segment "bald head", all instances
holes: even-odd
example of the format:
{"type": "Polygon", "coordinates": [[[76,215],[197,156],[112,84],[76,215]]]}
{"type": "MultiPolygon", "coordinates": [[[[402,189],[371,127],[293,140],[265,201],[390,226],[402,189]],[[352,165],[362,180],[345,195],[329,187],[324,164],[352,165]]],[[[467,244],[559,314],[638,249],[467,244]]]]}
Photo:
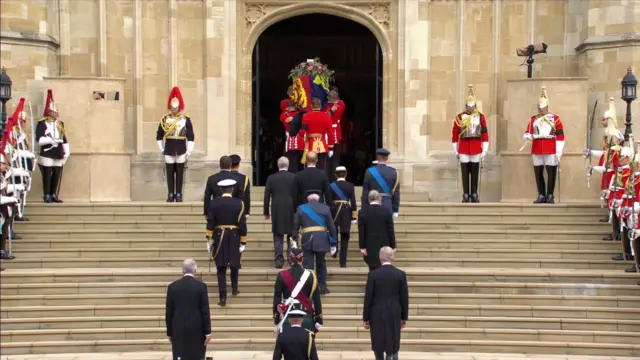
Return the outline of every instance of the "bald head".
{"type": "Polygon", "coordinates": [[[279,170],[284,170],[288,169],[289,163],[289,162],[288,158],[283,156],[278,159],[277,164],[279,170]]]}
{"type": "Polygon", "coordinates": [[[195,260],[193,259],[185,259],[182,265],[182,271],[184,275],[189,274],[193,275],[196,273],[197,265],[195,260]]]}
{"type": "Polygon", "coordinates": [[[306,163],[309,165],[316,165],[318,160],[318,154],[315,152],[310,151],[310,152],[307,153],[306,158],[306,163]]]}

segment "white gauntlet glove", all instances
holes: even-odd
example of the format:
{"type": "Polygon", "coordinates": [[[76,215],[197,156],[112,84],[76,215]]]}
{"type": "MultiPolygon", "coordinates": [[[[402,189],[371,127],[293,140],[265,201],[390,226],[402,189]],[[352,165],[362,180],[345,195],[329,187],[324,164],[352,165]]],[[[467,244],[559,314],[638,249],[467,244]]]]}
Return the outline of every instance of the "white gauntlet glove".
{"type": "Polygon", "coordinates": [[[162,154],[164,151],[164,147],[163,142],[162,140],[158,140],[157,143],[158,148],[162,154]]]}
{"type": "Polygon", "coordinates": [[[458,144],[459,143],[456,142],[452,143],[452,145],[453,150],[455,156],[459,155],[458,150],[458,144]]]}
{"type": "Polygon", "coordinates": [[[329,158],[331,158],[332,157],[334,153],[333,150],[330,150],[328,154],[329,158]]]}
{"type": "Polygon", "coordinates": [[[332,246],[330,251],[332,256],[336,254],[337,250],[337,247],[333,246],[332,246]]]}
{"type": "Polygon", "coordinates": [[[240,253],[243,253],[246,247],[246,245],[240,245],[239,250],[240,253]]]}
{"type": "Polygon", "coordinates": [[[394,219],[398,218],[399,215],[396,211],[394,214],[393,212],[393,217],[394,219]]]}
{"type": "Polygon", "coordinates": [[[533,139],[532,135],[530,133],[526,133],[525,135],[524,133],[523,139],[526,141],[532,141],[533,139]]]}

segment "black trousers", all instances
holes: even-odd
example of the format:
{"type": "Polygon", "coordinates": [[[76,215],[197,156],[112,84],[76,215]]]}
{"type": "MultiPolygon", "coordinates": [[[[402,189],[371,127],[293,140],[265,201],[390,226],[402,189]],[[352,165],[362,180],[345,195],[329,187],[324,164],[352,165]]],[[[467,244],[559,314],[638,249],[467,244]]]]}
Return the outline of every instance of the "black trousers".
{"type": "Polygon", "coordinates": [[[480,163],[476,162],[466,162],[468,163],[461,162],[460,164],[461,168],[463,189],[463,194],[469,195],[478,194],[478,187],[479,175],[480,163]]]}
{"type": "Polygon", "coordinates": [[[295,173],[303,169],[303,165],[301,163],[303,152],[302,150],[291,150],[286,152],[286,156],[289,161],[289,169],[288,167],[289,172],[295,173]]]}
{"type": "Polygon", "coordinates": [[[348,249],[350,237],[350,233],[340,233],[340,238],[339,261],[341,266],[346,267],[347,263],[348,249]]]}
{"type": "Polygon", "coordinates": [[[327,175],[330,180],[331,176],[331,172],[329,169],[329,161],[328,152],[326,153],[318,153],[318,162],[316,166],[318,169],[324,171],[327,175]]]}
{"type": "MultiPolygon", "coordinates": [[[[227,266],[217,266],[217,275],[219,295],[221,299],[227,299],[227,287],[226,276],[227,266]]],[[[235,267],[230,267],[231,271],[230,272],[230,276],[232,287],[232,291],[237,291],[238,289],[239,269],[235,267]]]]}
{"type": "Polygon", "coordinates": [[[170,194],[174,194],[178,193],[182,194],[183,190],[184,175],[185,163],[165,163],[166,167],[166,172],[168,192],[170,194]]]}
{"type": "MultiPolygon", "coordinates": [[[[281,268],[284,264],[286,256],[283,255],[283,249],[285,241],[285,237],[288,235],[283,235],[273,234],[274,244],[274,259],[276,267],[281,268]]],[[[289,241],[286,241],[287,247],[287,255],[290,249],[290,245],[289,241]]]]}
{"type": "MultiPolygon", "coordinates": [[[[6,243],[8,239],[11,228],[15,215],[15,211],[12,212],[12,216],[8,217],[6,216],[8,211],[7,212],[3,211],[4,222],[2,225],[0,239],[0,249],[7,252],[8,254],[8,250],[6,247],[6,243]]],[[[9,205],[4,205],[7,206],[9,205]]]]}
{"type": "Polygon", "coordinates": [[[57,196],[59,187],[61,182],[62,172],[62,167],[54,166],[55,167],[50,167],[39,165],[42,177],[43,191],[43,196],[57,196]]]}

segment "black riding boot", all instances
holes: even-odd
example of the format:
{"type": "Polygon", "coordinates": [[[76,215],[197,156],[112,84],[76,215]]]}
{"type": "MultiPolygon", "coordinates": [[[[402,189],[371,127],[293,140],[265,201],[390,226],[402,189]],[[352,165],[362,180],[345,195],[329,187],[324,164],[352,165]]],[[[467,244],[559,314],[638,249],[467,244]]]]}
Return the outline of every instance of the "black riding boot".
{"type": "Polygon", "coordinates": [[[538,198],[533,203],[536,204],[546,203],[546,194],[544,176],[544,166],[534,166],[534,173],[538,194],[538,198]]]}
{"type": "Polygon", "coordinates": [[[547,198],[547,203],[552,204],[554,203],[554,188],[555,190],[557,171],[558,167],[556,166],[546,166],[548,180],[547,183],[547,193],[546,200],[547,198]]]}
{"type": "Polygon", "coordinates": [[[43,199],[45,203],[52,203],[50,186],[51,184],[52,168],[50,167],[46,167],[42,165],[39,165],[40,170],[42,178],[43,192],[43,199]]]}
{"type": "Polygon", "coordinates": [[[166,163],[166,177],[167,181],[168,193],[167,202],[174,202],[175,196],[175,183],[174,179],[175,165],[177,164],[170,163],[166,163]]]}
{"type": "Polygon", "coordinates": [[[184,178],[184,174],[185,164],[183,163],[176,163],[175,166],[175,184],[176,194],[175,201],[178,202],[182,202],[183,200],[182,194],[184,178]]]}
{"type": "Polygon", "coordinates": [[[479,203],[478,187],[479,179],[480,163],[478,162],[470,162],[471,178],[471,202],[474,203],[479,203]]]}
{"type": "Polygon", "coordinates": [[[464,163],[460,162],[462,179],[463,191],[463,198],[462,203],[466,203],[470,202],[470,172],[471,166],[470,168],[470,163],[464,163]]]}
{"type": "Polygon", "coordinates": [[[57,203],[62,203],[63,201],[58,198],[59,187],[61,183],[62,171],[62,166],[55,166],[51,168],[52,174],[50,184],[51,182],[50,189],[50,193],[52,202],[57,203]]]}

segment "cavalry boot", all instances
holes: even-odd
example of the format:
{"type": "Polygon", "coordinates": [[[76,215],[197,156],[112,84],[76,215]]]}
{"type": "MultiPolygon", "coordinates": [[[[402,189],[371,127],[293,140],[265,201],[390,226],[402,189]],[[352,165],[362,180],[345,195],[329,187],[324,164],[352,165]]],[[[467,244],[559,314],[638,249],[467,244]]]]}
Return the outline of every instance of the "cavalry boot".
{"type": "Polygon", "coordinates": [[[626,260],[631,260],[632,256],[631,253],[631,244],[629,236],[629,232],[627,228],[624,228],[623,231],[621,238],[622,238],[623,250],[622,259],[620,260],[628,261],[626,260]]]}
{"type": "Polygon", "coordinates": [[[385,357],[384,352],[379,352],[381,353],[375,352],[374,351],[375,359],[376,360],[385,360],[385,357]]]}
{"type": "Polygon", "coordinates": [[[181,202],[183,201],[182,192],[183,188],[184,174],[185,164],[183,163],[176,163],[175,166],[175,182],[176,202],[181,202]]]}
{"type": "Polygon", "coordinates": [[[470,185],[469,187],[470,181],[470,163],[464,163],[460,162],[462,179],[463,189],[463,198],[462,202],[467,204],[470,200],[470,185]]]}
{"type": "Polygon", "coordinates": [[[57,203],[62,203],[63,201],[59,199],[57,195],[59,191],[59,187],[61,183],[62,173],[62,167],[60,166],[56,166],[51,168],[52,173],[51,180],[51,189],[50,187],[51,198],[52,202],[57,203]]]}
{"type": "Polygon", "coordinates": [[[387,354],[386,359],[387,360],[398,360],[398,354],[387,354]]]}
{"type": "Polygon", "coordinates": [[[43,192],[43,199],[45,203],[51,203],[50,188],[51,182],[52,168],[43,166],[44,165],[39,165],[41,173],[42,178],[43,192]]]}
{"type": "Polygon", "coordinates": [[[166,163],[166,178],[167,182],[168,192],[167,202],[174,202],[175,200],[175,185],[174,176],[175,168],[175,164],[171,163],[166,163]]]}
{"type": "Polygon", "coordinates": [[[479,179],[480,163],[476,162],[472,162],[468,164],[470,164],[471,178],[471,202],[474,203],[479,203],[478,187],[479,179]]]}
{"type": "Polygon", "coordinates": [[[556,183],[557,170],[557,166],[546,166],[547,176],[548,176],[547,187],[547,203],[552,204],[554,203],[554,191],[556,183]]]}
{"type": "Polygon", "coordinates": [[[609,216],[607,214],[607,216],[599,220],[599,222],[604,223],[608,223],[610,220],[609,216]]]}
{"type": "Polygon", "coordinates": [[[536,204],[546,203],[546,194],[544,178],[544,166],[534,166],[534,173],[538,194],[538,198],[533,203],[536,204]]]}

